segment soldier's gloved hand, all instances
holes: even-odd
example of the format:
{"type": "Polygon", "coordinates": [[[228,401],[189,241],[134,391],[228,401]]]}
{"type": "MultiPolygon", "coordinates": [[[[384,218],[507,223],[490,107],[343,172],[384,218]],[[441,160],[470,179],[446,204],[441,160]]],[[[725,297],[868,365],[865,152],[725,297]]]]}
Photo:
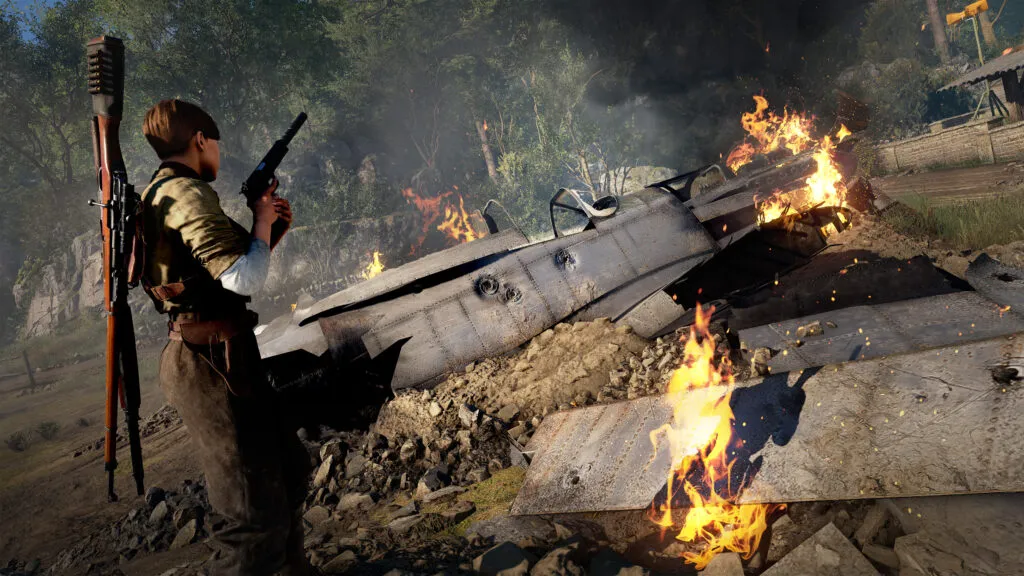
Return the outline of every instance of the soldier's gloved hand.
{"type": "Polygon", "coordinates": [[[258,222],[266,224],[273,224],[278,217],[278,212],[273,195],[278,186],[278,180],[275,178],[265,192],[256,200],[249,203],[249,207],[253,214],[254,222],[258,222]]]}

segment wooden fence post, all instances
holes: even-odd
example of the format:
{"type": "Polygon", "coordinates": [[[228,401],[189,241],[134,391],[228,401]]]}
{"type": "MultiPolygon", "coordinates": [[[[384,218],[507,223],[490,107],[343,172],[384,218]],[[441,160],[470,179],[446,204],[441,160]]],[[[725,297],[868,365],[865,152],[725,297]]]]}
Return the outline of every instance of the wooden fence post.
{"type": "Polygon", "coordinates": [[[23,350],[22,355],[27,374],[30,384],[30,386],[34,388],[36,386],[36,382],[34,376],[27,354],[27,350],[23,350]]]}

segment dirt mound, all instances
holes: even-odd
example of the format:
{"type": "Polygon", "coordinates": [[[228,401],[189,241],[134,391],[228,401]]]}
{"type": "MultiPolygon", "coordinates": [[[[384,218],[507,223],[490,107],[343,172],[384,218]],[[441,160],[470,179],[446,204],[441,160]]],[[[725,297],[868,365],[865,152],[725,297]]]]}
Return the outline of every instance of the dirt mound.
{"type": "Polygon", "coordinates": [[[648,342],[635,334],[627,327],[617,327],[605,318],[574,324],[559,324],[537,336],[523,349],[509,356],[487,359],[468,365],[464,372],[449,375],[446,380],[429,392],[409,392],[401,395],[383,408],[377,423],[377,431],[385,435],[424,433],[429,430],[450,428],[458,421],[458,407],[467,404],[478,407],[488,414],[499,414],[504,410],[504,420],[529,420],[557,409],[586,404],[594,400],[609,384],[612,378],[611,373],[629,365],[631,359],[638,363],[648,342]]]}

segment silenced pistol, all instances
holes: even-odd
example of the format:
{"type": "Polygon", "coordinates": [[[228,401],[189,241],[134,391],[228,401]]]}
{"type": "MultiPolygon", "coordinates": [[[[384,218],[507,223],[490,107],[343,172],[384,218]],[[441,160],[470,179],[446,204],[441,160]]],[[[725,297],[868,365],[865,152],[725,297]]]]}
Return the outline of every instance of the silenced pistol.
{"type": "Polygon", "coordinates": [[[247,202],[252,202],[258,199],[267,189],[273,181],[275,171],[288,151],[288,145],[306,120],[307,116],[305,112],[300,112],[296,118],[282,137],[276,141],[254,170],[243,184],[241,190],[241,194],[245,195],[247,202]]]}

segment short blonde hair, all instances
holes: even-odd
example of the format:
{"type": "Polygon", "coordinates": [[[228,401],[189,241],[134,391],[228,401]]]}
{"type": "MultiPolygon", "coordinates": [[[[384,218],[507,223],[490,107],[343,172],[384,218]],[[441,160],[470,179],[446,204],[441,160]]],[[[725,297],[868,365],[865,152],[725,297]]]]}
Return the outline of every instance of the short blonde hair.
{"type": "Polygon", "coordinates": [[[202,132],[208,138],[219,140],[220,136],[217,125],[209,114],[196,105],[177,99],[162,100],[148,110],[143,121],[143,133],[159,158],[164,159],[186,151],[193,136],[198,132],[202,132]]]}

